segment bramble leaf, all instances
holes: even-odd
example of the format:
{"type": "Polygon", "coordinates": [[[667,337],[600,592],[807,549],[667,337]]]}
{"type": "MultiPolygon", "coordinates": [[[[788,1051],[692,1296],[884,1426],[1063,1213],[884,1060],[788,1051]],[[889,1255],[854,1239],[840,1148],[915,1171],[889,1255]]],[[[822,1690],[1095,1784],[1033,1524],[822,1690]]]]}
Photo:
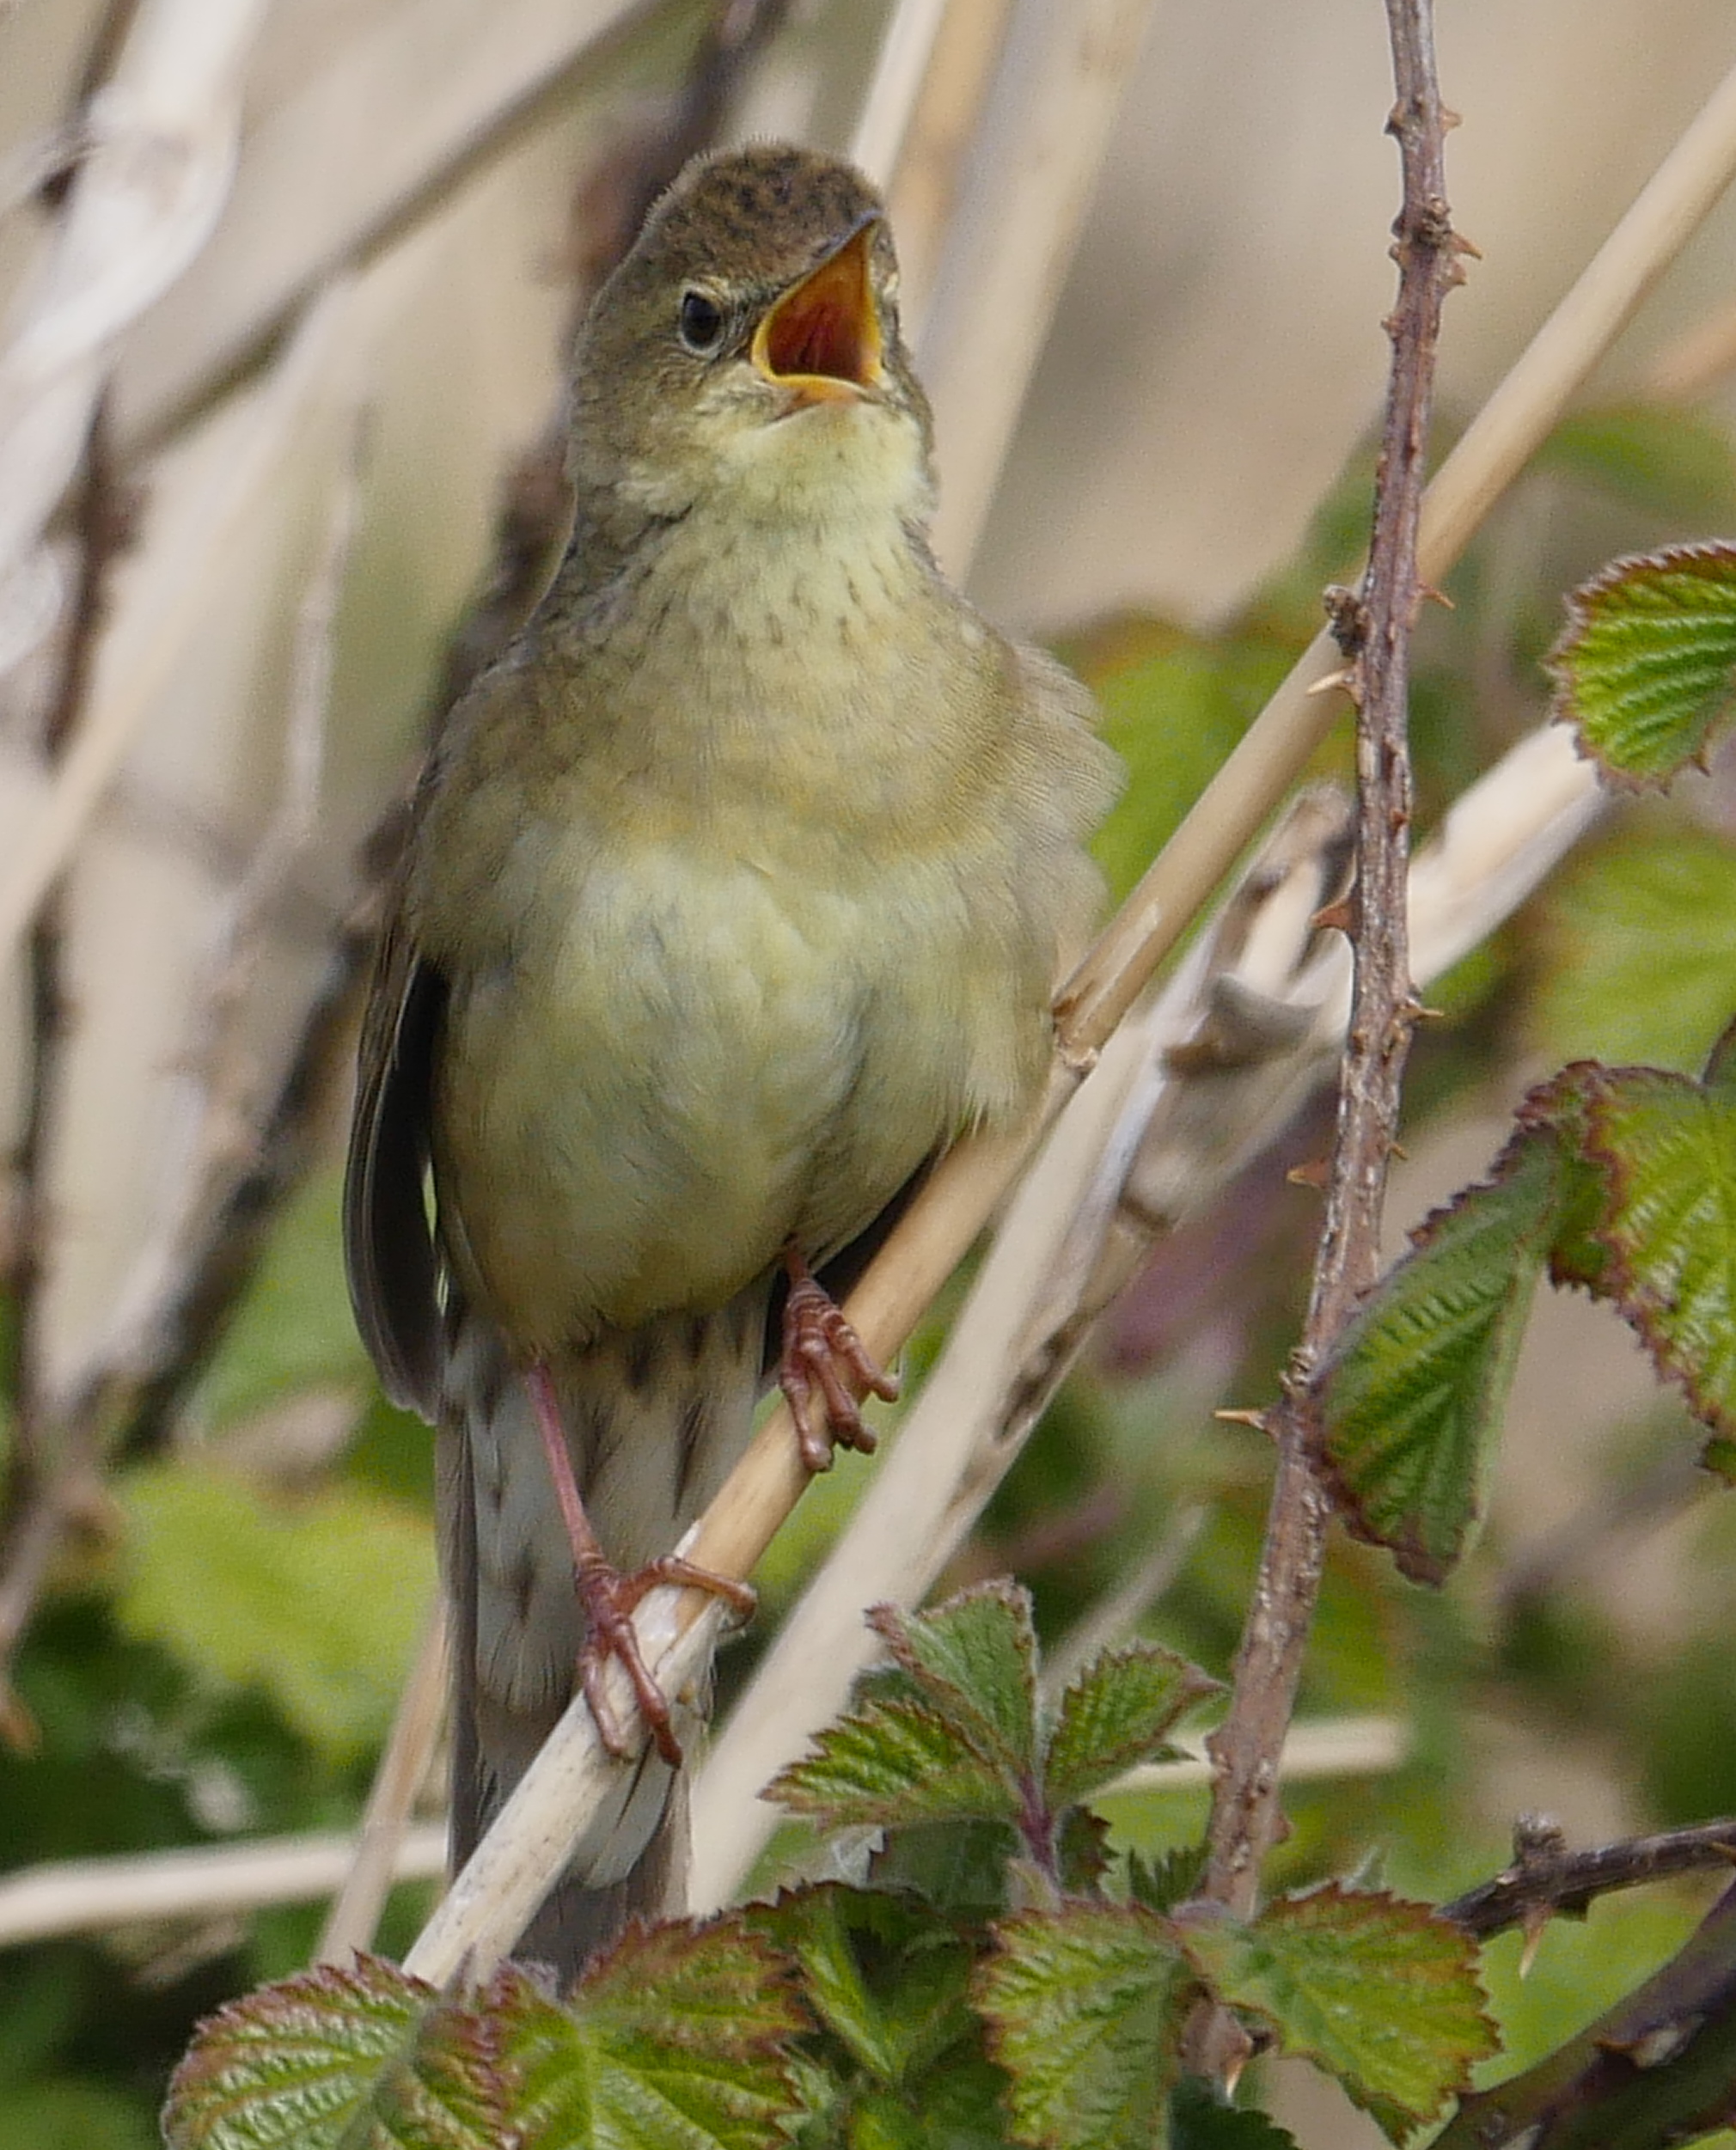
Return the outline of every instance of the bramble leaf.
{"type": "Polygon", "coordinates": [[[1688,764],[1703,760],[1715,727],[1727,718],[1736,691],[1736,546],[1721,542],[1672,547],[1615,560],[1568,598],[1568,626],[1548,660],[1556,684],[1556,714],[1574,723],[1582,748],[1615,782],[1632,786],[1661,786],[1688,764]]]}
{"type": "Polygon", "coordinates": [[[1660,1374],[1679,1383],[1696,1415],[1723,1441],[1736,1438],[1736,1092],[1654,1069],[1608,1070],[1592,1086],[1585,1114],[1587,1151],[1606,1176],[1606,1206],[1598,1235],[1610,1257],[1601,1286],[1644,1343],[1660,1374]]]}
{"type": "Polygon", "coordinates": [[[965,1995],[971,1963],[969,1948],[956,1928],[914,1894],[827,1884],[802,1890],[743,1914],[753,1931],[764,1936],[798,1964],[808,2005],[858,2065],[884,2086],[897,2086],[974,2029],[965,1995]]]}
{"type": "Polygon", "coordinates": [[[1133,1901],[1154,1912],[1167,1914],[1194,1894],[1205,1871],[1207,1846],[1203,1842],[1175,1847],[1160,1856],[1147,1860],[1136,1852],[1130,1854],[1128,1864],[1128,1888],[1133,1901]]]}
{"type": "Polygon", "coordinates": [[[1070,1902],[1057,1911],[1025,1913],[996,1924],[994,1954],[979,1967],[975,1986],[975,2004],[988,2025],[988,2049],[1012,2078],[1007,2103],[1020,2141],[1052,2150],[1164,2150],[1169,2092],[1177,2076],[1181,2029],[1193,1980],[1166,1922],[1134,1906],[1070,1902]]]}
{"type": "Polygon", "coordinates": [[[809,1753],[782,1770],[767,1787],[767,1796],[830,1829],[861,1826],[892,1827],[960,1820],[1014,1821],[1021,1811],[1018,1793],[1003,1771],[975,1748],[956,1725],[937,1709],[909,1698],[902,1674],[893,1691],[872,1675],[859,1683],[853,1707],[813,1738],[809,1753]]]}
{"type": "Polygon", "coordinates": [[[1562,1152],[1548,1132],[1525,1127],[1507,1145],[1488,1180],[1464,1190],[1415,1232],[1411,1248],[1359,1310],[1321,1373],[1317,1387],[1322,1460],[1354,1534],[1391,1548],[1402,1571],[1415,1580],[1440,1582],[1462,1553],[1481,1514],[1493,1441],[1535,1286],[1556,1228],[1565,1178],[1562,1152]]]}
{"type": "Polygon", "coordinates": [[[1545,901],[1545,965],[1527,1025],[1531,1035],[1551,1060],[1594,1055],[1608,1063],[1645,1063],[1693,1071],[1736,1009],[1736,845],[1715,832],[1674,824],[1669,826],[1624,823],[1619,842],[1599,846],[1561,877],[1545,901]]]}
{"type": "Polygon", "coordinates": [[[1219,1689],[1219,1683],[1180,1657],[1153,1644],[1137,1642],[1099,1653],[1075,1676],[1061,1698],[1044,1762],[1044,1786],[1048,1805],[1056,1811],[1081,1800],[1130,1767],[1172,1754],[1165,1737],[1190,1706],[1219,1689]]]}
{"type": "Polygon", "coordinates": [[[1177,1924],[1181,1942],[1194,1966],[1222,2000],[1267,2019],[1287,2053],[1305,2056],[1336,2077],[1353,2098],[1385,2119],[1398,2114],[1419,2122],[1439,2115],[1452,2095],[1469,2084],[1471,2068],[1498,2049],[1476,1974],[1476,1945],[1470,1937],[1421,1904],[1331,1884],[1303,1896],[1278,1900],[1250,1923],[1190,1915],[1177,1924]]]}
{"type": "Polygon", "coordinates": [[[379,1958],[361,1958],[349,1971],[327,1966],[254,1992],[205,2021],[174,2074],[162,2120],[168,2150],[257,2150],[265,2144],[294,2144],[296,2150],[333,2150],[351,2140],[413,2147],[413,2150],[492,2150],[507,2125],[506,2081],[497,2038],[489,2025],[379,1958]]]}
{"type": "Polygon", "coordinates": [[[1036,1738],[1036,1643],[1029,1600],[1014,1585],[996,1583],[965,1591],[926,1613],[908,1613],[883,1604],[868,1617],[887,1644],[895,1663],[859,1681],[852,1710],[816,1737],[809,1754],[781,1772],[767,1791],[781,1803],[832,1828],[859,1825],[896,1827],[954,1820],[1017,1821],[1028,1808],[1036,1738]]]}
{"type": "Polygon", "coordinates": [[[886,1604],[871,1609],[868,1621],[887,1644],[895,1661],[970,1739],[976,1750],[1015,1772],[1027,1772],[1034,1762],[1036,1748],[1036,1639],[1029,1594],[1015,1584],[997,1579],[965,1591],[925,1613],[908,1613],[886,1604]]]}
{"type": "Polygon", "coordinates": [[[567,2007],[558,2006],[511,1965],[503,1968],[482,1998],[481,2013],[508,2026],[515,2140],[543,2150],[652,2150],[666,2143],[690,2150],[761,2150],[802,2107],[785,2049],[806,2022],[774,1951],[734,1917],[698,1927],[635,1928],[588,1970],[567,2007]]]}

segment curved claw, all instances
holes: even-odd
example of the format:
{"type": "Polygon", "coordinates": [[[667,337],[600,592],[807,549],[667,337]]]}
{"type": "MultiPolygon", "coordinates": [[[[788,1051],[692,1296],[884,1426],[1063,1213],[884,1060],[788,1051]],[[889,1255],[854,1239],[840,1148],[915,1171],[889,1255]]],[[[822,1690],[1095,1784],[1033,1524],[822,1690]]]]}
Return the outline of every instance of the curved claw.
{"type": "Polygon", "coordinates": [[[632,1621],[633,1612],[651,1589],[670,1583],[698,1589],[726,1600],[742,1616],[750,1615],[758,1601],[751,1587],[674,1556],[664,1556],[625,1575],[599,1558],[575,1562],[575,1581],[589,1629],[578,1663],[578,1677],[605,1749],[617,1759],[631,1759],[635,1745],[623,1732],[602,1690],[602,1671],[611,1656],[621,1664],[633,1686],[639,1711],[662,1757],[673,1767],[681,1767],[683,1755],[673,1727],[669,1702],[645,1662],[632,1621]]]}
{"type": "Polygon", "coordinates": [[[784,1310],[779,1383],[794,1419],[803,1463],[811,1473],[830,1469],[835,1444],[871,1454],[877,1445],[876,1436],[862,1421],[859,1397],[871,1394],[891,1402],[899,1395],[899,1382],[875,1363],[857,1333],[797,1253],[785,1256],[791,1283],[784,1310]]]}

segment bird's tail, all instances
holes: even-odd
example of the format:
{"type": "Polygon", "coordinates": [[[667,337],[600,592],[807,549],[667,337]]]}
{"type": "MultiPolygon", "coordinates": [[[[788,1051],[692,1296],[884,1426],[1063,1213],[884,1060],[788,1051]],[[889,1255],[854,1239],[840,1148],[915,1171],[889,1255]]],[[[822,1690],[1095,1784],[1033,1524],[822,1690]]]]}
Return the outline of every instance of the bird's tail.
{"type": "MultiPolygon", "coordinates": [[[[452,1319],[441,1402],[439,1499],[443,1568],[452,1614],[454,1679],[452,1859],[462,1863],[572,1697],[584,1626],[573,1585],[572,1560],[523,1381],[488,1322],[462,1308],[452,1319]]],[[[632,1331],[611,1332],[550,1362],[578,1489],[607,1555],[625,1573],[668,1553],[717,1489],[747,1442],[759,1386],[770,1286],[762,1280],[716,1313],[667,1315],[632,1331]]],[[[651,1746],[593,1825],[516,1953],[553,1966],[564,1983],[636,1913],[656,1917],[682,1909],[687,1858],[685,1787],[651,1746]]],[[[675,1705],[675,1732],[689,1750],[702,1723],[696,1712],[675,1705]]]]}

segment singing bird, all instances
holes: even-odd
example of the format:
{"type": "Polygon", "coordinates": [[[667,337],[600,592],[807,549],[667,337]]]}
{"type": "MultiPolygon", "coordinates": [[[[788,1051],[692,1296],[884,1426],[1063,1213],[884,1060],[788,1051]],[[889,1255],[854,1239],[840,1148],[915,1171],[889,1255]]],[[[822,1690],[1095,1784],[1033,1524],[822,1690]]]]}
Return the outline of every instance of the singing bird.
{"type": "MultiPolygon", "coordinates": [[[[855,170],[802,149],[762,144],[689,165],[596,297],[574,346],[569,457],[577,510],[567,551],[527,630],[450,713],[421,782],[364,1022],[345,1200],[346,1257],[358,1322],[389,1394],[437,1425],[443,1568],[455,1625],[454,1856],[464,1857],[575,1690],[610,1652],[632,1658],[624,1616],[743,1450],[762,1385],[781,1379],[814,1468],[837,1438],[860,1444],[859,1396],[891,1387],[843,1322],[831,1294],[877,1220],[963,1131],[1016,1123],[1043,1083],[1057,966],[1086,927],[1099,892],[1082,846],[1118,781],[1083,689],[1049,657],[1006,640],[941,576],[926,537],[934,498],[929,409],[899,334],[896,259],[881,201],[855,170]]],[[[685,1831],[675,1721],[642,1668],[629,1662],[653,1736],[520,1948],[571,1973],[632,1914],[677,1903],[685,1831]]]]}

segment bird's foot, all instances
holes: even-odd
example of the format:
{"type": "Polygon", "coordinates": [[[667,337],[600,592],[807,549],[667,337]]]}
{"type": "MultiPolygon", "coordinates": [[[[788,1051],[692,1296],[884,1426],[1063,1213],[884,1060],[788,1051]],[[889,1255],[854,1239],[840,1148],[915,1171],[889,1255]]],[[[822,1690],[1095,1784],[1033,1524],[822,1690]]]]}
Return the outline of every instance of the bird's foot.
{"type": "Polygon", "coordinates": [[[618,1723],[602,1689],[603,1669],[611,1657],[621,1663],[633,1686],[639,1709],[661,1756],[675,1768],[682,1759],[669,1701],[645,1661],[631,1616],[649,1591],[663,1583],[695,1588],[723,1598],[744,1616],[752,1614],[757,1598],[749,1585],[669,1554],[627,1574],[608,1560],[578,1493],[554,1384],[546,1365],[539,1360],[526,1369],[526,1383],[557,1502],[572,1553],[575,1585],[588,1630],[577,1667],[578,1677],[605,1749],[618,1759],[631,1758],[636,1748],[618,1723]]]}
{"type": "Polygon", "coordinates": [[[861,1420],[859,1399],[871,1393],[888,1402],[897,1399],[900,1383],[877,1365],[853,1327],[793,1249],[784,1257],[791,1284],[784,1306],[779,1383],[795,1422],[802,1460],[810,1473],[829,1469],[835,1444],[871,1454],[877,1438],[861,1420]]]}
{"type": "Polygon", "coordinates": [[[578,1677],[605,1749],[618,1759],[631,1758],[635,1744],[622,1730],[602,1689],[603,1669],[611,1657],[620,1663],[633,1687],[639,1711],[662,1757],[673,1767],[681,1767],[683,1755],[673,1726],[670,1703],[645,1661],[631,1616],[650,1591],[664,1584],[695,1588],[720,1597],[744,1618],[753,1613],[757,1599],[751,1587],[673,1555],[660,1558],[632,1573],[623,1574],[599,1555],[582,1557],[575,1561],[575,1582],[588,1633],[578,1663],[578,1677]]]}

